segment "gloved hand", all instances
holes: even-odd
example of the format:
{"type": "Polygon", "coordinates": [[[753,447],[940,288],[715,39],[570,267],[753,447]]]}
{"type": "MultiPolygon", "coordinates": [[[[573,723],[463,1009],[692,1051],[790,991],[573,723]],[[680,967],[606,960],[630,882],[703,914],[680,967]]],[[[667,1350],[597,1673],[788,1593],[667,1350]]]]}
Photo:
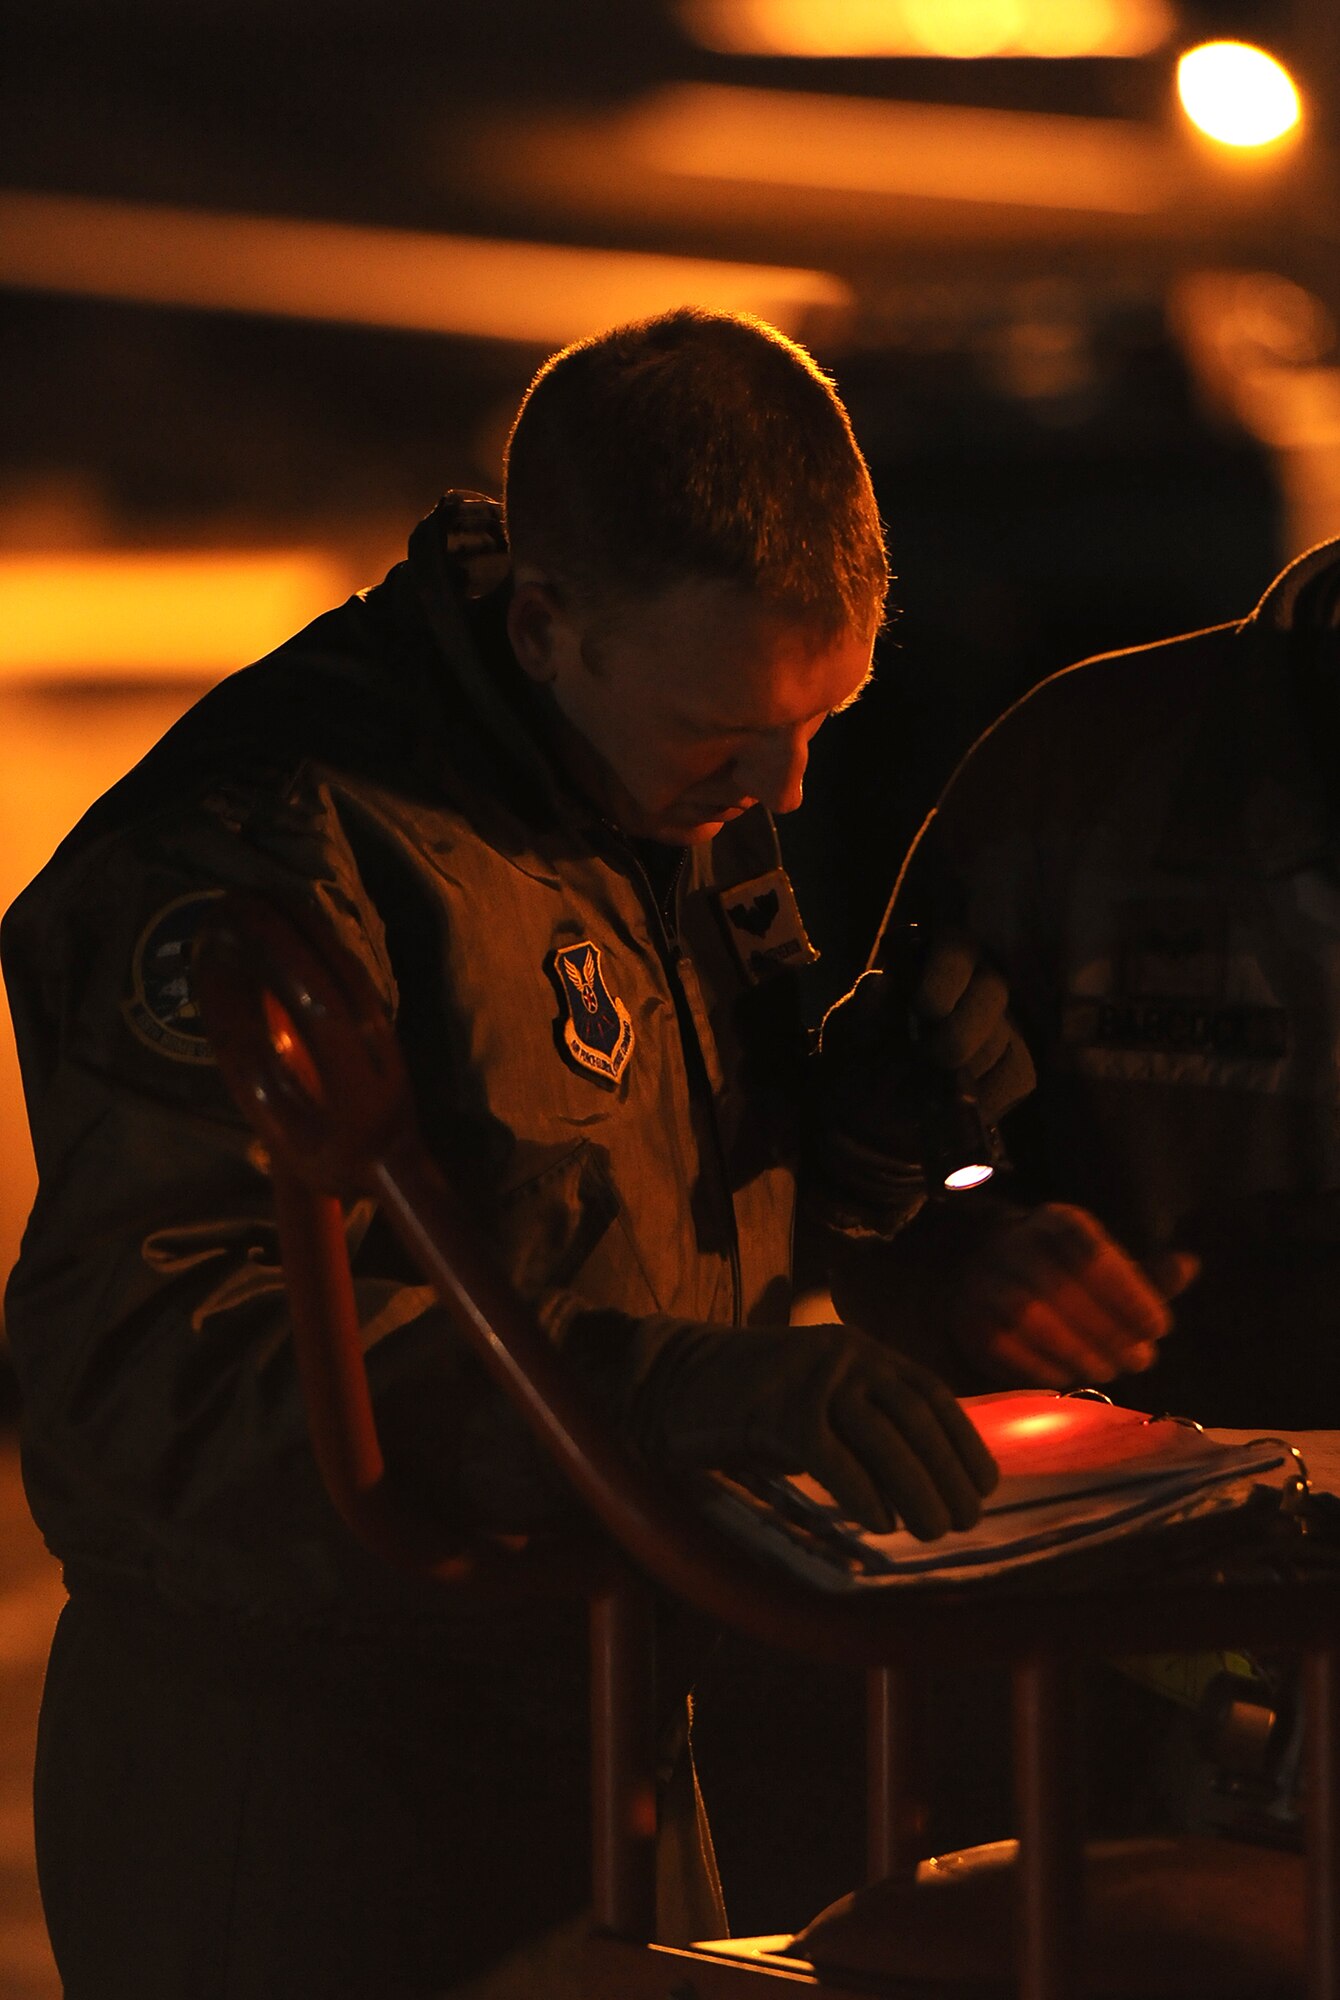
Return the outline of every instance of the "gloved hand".
{"type": "Polygon", "coordinates": [[[970,1077],[983,1121],[990,1127],[1033,1090],[1036,1079],[1030,1054],[1008,1012],[1008,992],[1002,976],[983,963],[967,935],[948,931],[924,950],[914,981],[894,971],[866,973],[824,1019],[816,1062],[816,1151],[819,1171],[858,1223],[888,1234],[915,1208],[924,1190],[923,1158],[930,1124],[955,1072],[970,1077]]]}
{"type": "Polygon", "coordinates": [[[942,1291],[948,1336],[963,1356],[988,1376],[1003,1382],[1058,1388],[1101,1382],[1151,1367],[1173,1320],[1167,1302],[1192,1282],[1200,1266],[1190,1253],[1169,1252],[1145,1269],[1128,1256],[1087,1211],[1067,1205],[1050,1204],[1007,1214],[968,1257],[942,1291]]]}
{"type": "Polygon", "coordinates": [[[852,1327],[827,1326],[732,1330],[686,1326],[668,1341],[633,1395],[629,1426],[650,1456],[702,1467],[808,1473],[822,1483],[849,1516],[880,1533],[900,1523],[926,1540],[974,1524],[997,1476],[993,1459],[949,1389],[935,1374],[852,1327]]]}
{"type": "Polygon", "coordinates": [[[924,1060],[942,1070],[965,1072],[971,1079],[983,1121],[992,1126],[1035,1089],[1036,1075],[1031,1055],[1008,1011],[1008,989],[1003,976],[983,960],[967,933],[946,930],[930,944],[909,1002],[911,1014],[920,1023],[915,1046],[924,1060]]]}

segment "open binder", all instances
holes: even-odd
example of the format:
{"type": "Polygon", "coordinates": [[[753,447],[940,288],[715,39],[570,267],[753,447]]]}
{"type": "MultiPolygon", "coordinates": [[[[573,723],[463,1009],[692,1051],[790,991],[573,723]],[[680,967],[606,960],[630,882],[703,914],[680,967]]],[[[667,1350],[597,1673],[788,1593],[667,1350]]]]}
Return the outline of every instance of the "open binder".
{"type": "Polygon", "coordinates": [[[708,1507],[721,1524],[758,1549],[830,1590],[915,1583],[960,1585],[1013,1573],[1070,1552],[1248,1505],[1257,1489],[1305,1476],[1299,1452],[1280,1437],[1217,1436],[1183,1420],[1124,1409],[1091,1392],[1063,1394],[1021,1389],[965,1398],[963,1404],[995,1456],[1002,1475],[976,1526],[927,1544],[902,1529],[878,1536],[844,1519],[828,1492],[807,1476],[716,1483],[708,1507]]]}

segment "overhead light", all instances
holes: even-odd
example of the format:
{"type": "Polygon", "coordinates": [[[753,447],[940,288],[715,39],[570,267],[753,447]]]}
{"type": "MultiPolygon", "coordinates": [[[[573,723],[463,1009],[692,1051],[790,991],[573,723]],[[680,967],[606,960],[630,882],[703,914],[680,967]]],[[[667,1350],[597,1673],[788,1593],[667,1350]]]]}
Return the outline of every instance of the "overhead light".
{"type": "Polygon", "coordinates": [[[146,303],[332,321],[555,347],[624,321],[686,305],[754,313],[794,333],[815,309],[845,308],[852,298],[842,280],[821,271],[642,252],[597,249],[230,214],[45,194],[0,192],[0,285],[146,303]]]}
{"type": "Polygon", "coordinates": [[[280,548],[256,550],[110,550],[0,555],[0,676],[12,680],[110,679],[145,680],[212,679],[262,655],[350,593],[351,581],[341,561],[318,549],[280,548]]]}
{"type": "Polygon", "coordinates": [[[1261,48],[1234,41],[1218,41],[1200,45],[1184,53],[1177,66],[1178,94],[1187,116],[1198,129],[1223,145],[1243,149],[1264,147],[1280,139],[1299,124],[1301,109],[1298,91],[1286,68],[1261,48]]]}
{"type": "Polygon", "coordinates": [[[662,173],[889,196],[1139,215],[1162,209],[1174,196],[1178,177],[1163,136],[1112,120],[703,84],[669,86],[631,110],[619,125],[621,145],[642,164],[662,173]]]}
{"type": "Polygon", "coordinates": [[[1136,57],[1150,54],[1168,41],[1175,28],[1169,0],[680,0],[678,14],[688,33],[702,45],[724,54],[821,58],[864,57],[1136,57]]]}

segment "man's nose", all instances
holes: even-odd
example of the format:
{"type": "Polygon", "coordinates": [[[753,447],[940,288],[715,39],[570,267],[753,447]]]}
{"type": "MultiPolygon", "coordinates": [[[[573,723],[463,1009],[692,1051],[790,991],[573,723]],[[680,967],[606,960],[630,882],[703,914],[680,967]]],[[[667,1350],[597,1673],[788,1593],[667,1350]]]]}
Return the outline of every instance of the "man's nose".
{"type": "Polygon", "coordinates": [[[798,730],[775,731],[758,740],[749,757],[742,761],[739,771],[743,789],[753,798],[777,815],[795,810],[801,804],[809,751],[808,735],[798,730]]]}

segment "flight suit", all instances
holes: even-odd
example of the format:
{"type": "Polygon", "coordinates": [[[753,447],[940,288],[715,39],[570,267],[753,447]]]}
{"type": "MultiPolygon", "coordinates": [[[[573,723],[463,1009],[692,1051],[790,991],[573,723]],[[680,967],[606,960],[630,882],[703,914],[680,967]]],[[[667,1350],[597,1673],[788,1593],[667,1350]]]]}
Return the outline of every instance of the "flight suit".
{"type": "MultiPolygon", "coordinates": [[[[543,699],[520,674],[504,637],[507,560],[496,507],[453,494],[415,532],[404,564],[203,699],[83,820],[7,915],[1,940],[41,1185],[5,1306],[25,1403],[24,1465],[31,1505],[73,1593],[53,1657],[38,1765],[38,1842],[49,1918],[69,1997],[430,1992],[581,1901],[584,1869],[580,1610],[559,1604],[484,1611],[389,1575],[352,1544],[315,1481],[294,1378],[264,1158],[224,1091],[190,993],[190,946],[215,897],[230,887],[270,894],[319,916],[366,967],[397,1025],[427,1142],[499,1261],[600,1397],[637,1381],[678,1325],[784,1323],[789,1309],[803,1042],[790,973],[812,959],[766,813],[757,808],[681,859],[631,842],[570,790],[550,752],[543,699]]],[[[392,1464],[447,1516],[524,1526],[564,1504],[369,1201],[347,1215],[359,1311],[392,1464]]]]}

